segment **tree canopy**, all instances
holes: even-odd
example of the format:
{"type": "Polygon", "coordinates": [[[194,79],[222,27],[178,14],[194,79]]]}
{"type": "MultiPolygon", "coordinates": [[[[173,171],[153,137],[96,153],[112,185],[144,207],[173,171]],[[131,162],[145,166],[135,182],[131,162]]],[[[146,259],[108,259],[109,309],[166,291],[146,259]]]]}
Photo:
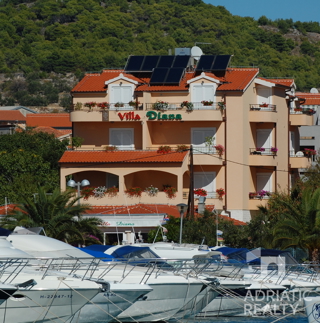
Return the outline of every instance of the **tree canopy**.
{"type": "Polygon", "coordinates": [[[97,0],[32,1],[6,0],[0,2],[1,25],[0,30],[0,73],[4,73],[8,77],[1,85],[4,96],[0,101],[3,105],[15,102],[29,106],[38,105],[43,106],[58,101],[58,92],[69,91],[72,85],[66,81],[62,87],[55,80],[50,83],[44,79],[53,78],[51,73],[62,74],[70,73],[79,77],[86,71],[99,71],[104,68],[124,68],[128,55],[164,55],[175,48],[184,47],[191,47],[196,43],[200,44],[205,54],[232,54],[232,66],[260,66],[261,76],[270,77],[295,77],[299,90],[308,90],[312,87],[320,87],[320,77],[318,72],[320,67],[319,40],[313,33],[320,33],[320,26],[318,22],[295,22],[290,19],[279,19],[274,22],[263,16],[256,20],[249,17],[232,16],[224,7],[206,4],[200,0],[110,0],[102,2],[97,0]],[[26,77],[26,84],[21,84],[18,90],[12,89],[17,81],[15,72],[26,77]]]}

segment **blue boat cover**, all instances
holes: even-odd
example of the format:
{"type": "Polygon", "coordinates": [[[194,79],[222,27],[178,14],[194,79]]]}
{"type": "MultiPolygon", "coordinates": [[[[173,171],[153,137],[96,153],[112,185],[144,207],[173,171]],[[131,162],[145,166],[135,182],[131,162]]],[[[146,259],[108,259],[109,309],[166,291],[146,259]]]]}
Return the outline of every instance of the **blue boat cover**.
{"type": "Polygon", "coordinates": [[[124,246],[115,250],[112,254],[115,258],[161,258],[153,252],[149,247],[144,247],[128,246],[124,246]]]}
{"type": "Polygon", "coordinates": [[[105,261],[109,261],[113,259],[115,259],[116,258],[112,256],[104,253],[105,252],[92,250],[86,247],[84,248],[77,248],[80,249],[82,251],[86,252],[88,254],[97,258],[101,258],[101,260],[105,261]]]}

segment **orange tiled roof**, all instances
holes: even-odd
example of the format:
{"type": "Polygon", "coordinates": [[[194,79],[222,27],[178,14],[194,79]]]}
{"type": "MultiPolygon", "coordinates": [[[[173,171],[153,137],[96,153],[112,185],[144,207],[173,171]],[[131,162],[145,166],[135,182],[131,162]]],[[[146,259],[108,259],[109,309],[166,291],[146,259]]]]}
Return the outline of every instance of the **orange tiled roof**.
{"type": "Polygon", "coordinates": [[[61,158],[59,162],[62,163],[140,163],[159,162],[164,163],[169,162],[178,163],[182,163],[187,153],[188,152],[175,152],[164,154],[160,154],[155,151],[116,151],[112,152],[100,151],[66,151],[61,158]]]}
{"type": "Polygon", "coordinates": [[[285,86],[290,88],[292,87],[294,83],[294,79],[275,79],[263,78],[259,78],[269,82],[276,83],[274,84],[285,86]]]}
{"type": "MultiPolygon", "coordinates": [[[[106,70],[101,73],[87,74],[72,90],[72,92],[106,92],[106,87],[105,82],[117,77],[122,73],[124,77],[126,77],[138,82],[141,84],[136,87],[136,91],[139,92],[177,91],[187,91],[189,87],[188,81],[196,76],[194,72],[187,72],[181,81],[179,85],[149,85],[150,80],[150,76],[142,76],[138,78],[121,70],[106,70]]],[[[223,77],[212,73],[205,73],[205,75],[215,78],[223,83],[219,85],[218,90],[229,91],[242,91],[250,84],[259,72],[259,68],[229,68],[223,77]]]]}
{"type": "Polygon", "coordinates": [[[302,105],[320,105],[320,93],[310,93],[296,92],[296,96],[302,99],[305,99],[305,102],[302,103],[302,105]]]}
{"type": "Polygon", "coordinates": [[[25,122],[26,120],[26,118],[20,111],[16,110],[1,110],[0,113],[0,121],[10,121],[25,122]]]}
{"type": "MultiPolygon", "coordinates": [[[[176,205],[162,204],[145,204],[139,203],[139,204],[124,206],[92,206],[90,210],[87,211],[87,214],[105,215],[129,214],[133,215],[142,214],[162,214],[171,215],[179,219],[180,214],[177,209],[176,205]]],[[[219,218],[231,221],[236,225],[246,225],[246,223],[220,214],[219,218]]],[[[214,205],[207,205],[206,208],[211,211],[214,210],[214,205]]]]}
{"type": "Polygon", "coordinates": [[[67,113],[40,113],[38,114],[27,114],[26,120],[27,122],[27,126],[32,127],[42,126],[57,127],[55,128],[61,127],[65,128],[67,127],[71,128],[72,124],[70,120],[70,115],[67,113]]]}
{"type": "Polygon", "coordinates": [[[45,132],[50,134],[54,134],[55,138],[59,138],[66,135],[71,134],[72,131],[70,130],[63,131],[55,129],[51,127],[44,126],[40,126],[35,128],[34,127],[33,131],[38,132],[45,132]]]}
{"type": "Polygon", "coordinates": [[[105,82],[112,79],[117,77],[122,73],[124,77],[134,80],[134,81],[143,82],[142,80],[130,74],[125,73],[123,70],[105,70],[101,73],[98,73],[86,74],[82,80],[70,91],[73,92],[104,92],[106,91],[106,87],[105,82]]]}

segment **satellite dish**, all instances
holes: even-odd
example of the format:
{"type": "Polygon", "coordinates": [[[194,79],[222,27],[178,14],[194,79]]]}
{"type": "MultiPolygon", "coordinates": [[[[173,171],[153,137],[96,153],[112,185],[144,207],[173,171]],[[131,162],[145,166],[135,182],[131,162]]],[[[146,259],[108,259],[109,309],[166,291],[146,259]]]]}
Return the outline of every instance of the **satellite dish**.
{"type": "Polygon", "coordinates": [[[316,94],[319,93],[318,89],[314,88],[311,88],[310,93],[316,94]]]}
{"type": "Polygon", "coordinates": [[[200,47],[196,46],[193,46],[191,49],[191,55],[194,59],[199,60],[200,57],[203,53],[200,47]]]}
{"type": "Polygon", "coordinates": [[[298,151],[296,154],[296,157],[304,157],[304,153],[302,151],[298,151]]]}

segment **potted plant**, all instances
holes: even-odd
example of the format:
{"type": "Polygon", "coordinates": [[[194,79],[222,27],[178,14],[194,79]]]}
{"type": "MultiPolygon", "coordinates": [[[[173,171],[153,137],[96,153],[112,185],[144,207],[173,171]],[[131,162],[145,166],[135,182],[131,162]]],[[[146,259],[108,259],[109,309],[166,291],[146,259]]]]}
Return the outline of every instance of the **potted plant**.
{"type": "Polygon", "coordinates": [[[270,196],[270,192],[263,190],[262,190],[258,192],[258,195],[260,199],[264,198],[266,196],[270,196]]]}
{"type": "Polygon", "coordinates": [[[262,107],[268,107],[268,104],[264,102],[258,106],[262,107]]]}
{"type": "Polygon", "coordinates": [[[110,105],[108,102],[101,102],[96,105],[102,110],[109,109],[110,105]]]}
{"type": "Polygon", "coordinates": [[[93,190],[96,188],[93,187],[85,187],[81,189],[81,196],[85,199],[83,200],[87,200],[90,196],[94,196],[93,190]]]}
{"type": "Polygon", "coordinates": [[[152,197],[157,195],[159,191],[159,189],[158,188],[151,185],[152,186],[147,187],[145,190],[145,191],[147,194],[148,195],[152,197]]]}
{"type": "Polygon", "coordinates": [[[181,144],[183,145],[177,145],[176,152],[183,152],[189,150],[189,146],[185,145],[181,144]]]}
{"type": "Polygon", "coordinates": [[[166,154],[172,151],[171,147],[170,146],[166,146],[166,145],[164,146],[160,146],[157,151],[157,153],[166,154]]]}
{"type": "Polygon", "coordinates": [[[265,150],[265,148],[261,147],[259,147],[255,149],[257,150],[255,151],[264,152],[265,150]]]}
{"type": "Polygon", "coordinates": [[[218,102],[218,106],[220,111],[223,112],[224,111],[226,107],[224,102],[220,101],[222,102],[218,102]]]}
{"type": "Polygon", "coordinates": [[[118,150],[117,146],[114,146],[108,145],[105,147],[105,151],[108,152],[113,152],[118,150]]]}
{"type": "Polygon", "coordinates": [[[118,103],[114,103],[116,104],[113,106],[117,107],[115,108],[124,107],[124,103],[120,102],[116,102],[118,103]]]}
{"type": "Polygon", "coordinates": [[[257,195],[257,193],[255,192],[249,192],[249,199],[254,199],[257,195]]]}
{"type": "Polygon", "coordinates": [[[302,110],[302,108],[298,107],[300,108],[294,108],[294,111],[299,112],[303,111],[302,110]]]}
{"type": "Polygon", "coordinates": [[[82,109],[83,104],[80,102],[76,102],[78,103],[74,104],[74,110],[78,111],[82,109]]]}
{"type": "Polygon", "coordinates": [[[188,101],[183,101],[180,106],[182,107],[180,108],[186,107],[186,110],[189,111],[193,111],[193,103],[188,101]]]}
{"type": "Polygon", "coordinates": [[[216,189],[216,193],[218,194],[218,198],[221,199],[222,199],[225,194],[225,192],[224,188],[218,188],[220,189],[216,189]]]}
{"type": "Polygon", "coordinates": [[[105,186],[98,186],[100,187],[95,187],[93,191],[92,190],[94,197],[99,198],[101,198],[105,196],[107,189],[105,186]]]}
{"type": "Polygon", "coordinates": [[[272,155],[276,155],[276,154],[278,150],[279,149],[275,147],[271,147],[270,151],[274,154],[272,155]]]}
{"type": "Polygon", "coordinates": [[[125,193],[130,197],[141,197],[143,190],[142,188],[138,187],[133,187],[131,188],[126,190],[125,193]]]}
{"type": "Polygon", "coordinates": [[[201,188],[197,188],[199,189],[194,189],[194,194],[200,196],[207,196],[207,191],[201,188]]]}
{"type": "Polygon", "coordinates": [[[172,187],[168,185],[164,185],[164,192],[166,193],[167,197],[171,199],[176,197],[176,195],[177,189],[174,187],[172,187]]]}
{"type": "Polygon", "coordinates": [[[93,110],[91,109],[96,106],[96,102],[88,102],[84,104],[84,106],[89,108],[89,111],[93,110]]]}
{"type": "Polygon", "coordinates": [[[157,101],[157,102],[153,104],[153,109],[161,111],[163,110],[167,110],[168,108],[168,104],[169,106],[168,102],[162,101],[157,101]]]}
{"type": "Polygon", "coordinates": [[[315,156],[317,154],[316,150],[312,149],[305,148],[304,151],[305,157],[306,155],[309,159],[311,156],[315,156]]]}
{"type": "Polygon", "coordinates": [[[215,145],[214,147],[216,150],[220,158],[222,156],[225,151],[225,149],[222,145],[218,144],[219,145],[215,145]]]}
{"type": "Polygon", "coordinates": [[[110,197],[116,196],[119,191],[119,188],[115,186],[112,187],[108,188],[107,187],[106,194],[110,197]]]}
{"type": "Polygon", "coordinates": [[[204,100],[200,102],[205,106],[212,106],[213,105],[213,101],[210,100],[210,101],[209,101],[204,100]]]}
{"type": "Polygon", "coordinates": [[[131,100],[130,102],[129,100],[129,104],[128,102],[129,106],[135,107],[137,109],[139,104],[141,103],[138,101],[131,100]]]}

